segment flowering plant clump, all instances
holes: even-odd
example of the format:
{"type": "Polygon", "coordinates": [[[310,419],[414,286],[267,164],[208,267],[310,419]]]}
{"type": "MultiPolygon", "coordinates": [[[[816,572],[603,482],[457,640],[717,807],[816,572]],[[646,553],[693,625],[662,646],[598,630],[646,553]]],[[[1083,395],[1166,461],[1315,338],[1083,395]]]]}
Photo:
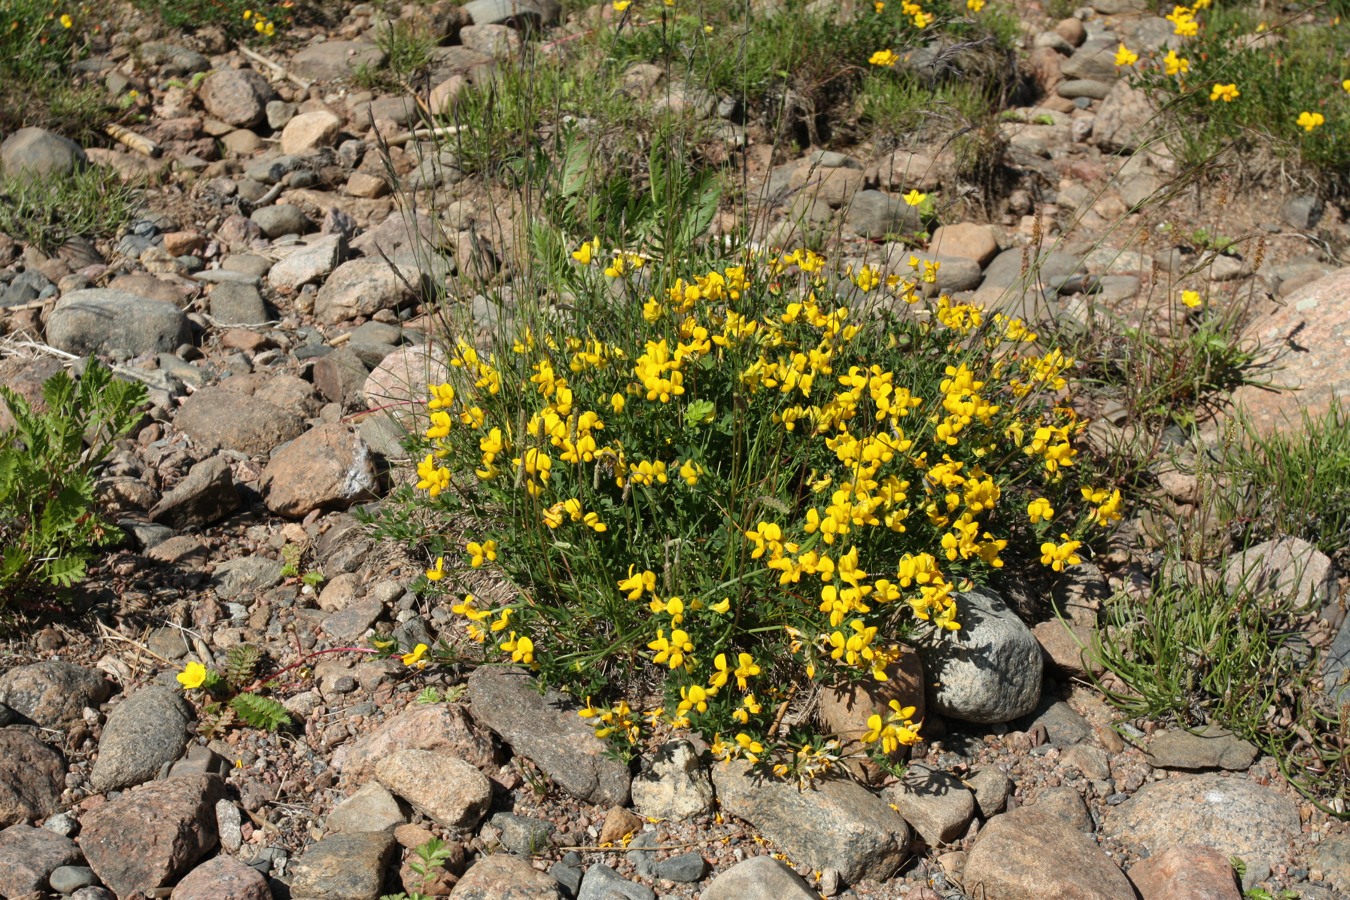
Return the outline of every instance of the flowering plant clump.
{"type": "MultiPolygon", "coordinates": [[[[437,515],[469,522],[459,553],[439,555],[427,573],[428,590],[449,592],[450,573],[485,566],[501,570],[516,591],[503,603],[452,592],[452,610],[489,660],[521,664],[586,701],[581,713],[622,750],[674,729],[700,729],[718,754],[809,776],[830,767],[844,741],[782,724],[790,699],[813,682],[835,685],[888,677],[906,642],[959,639],[962,590],[1015,560],[1059,571],[1078,562],[1085,534],[1120,519],[1120,492],[1076,483],[1074,440],[1082,425],[1065,401],[1072,359],[1041,347],[1024,322],[943,296],[922,299],[937,273],[915,258],[899,274],[864,266],[838,270],[812,251],[746,256],[731,264],[686,272],[590,241],[571,254],[562,303],[518,316],[491,348],[457,340],[449,354],[451,378],[430,386],[424,450],[417,468],[420,499],[437,515]]],[[[919,739],[913,709],[898,704],[854,736],[880,753],[919,739]]]]}
{"type": "Polygon", "coordinates": [[[1267,148],[1277,156],[1294,155],[1327,177],[1330,184],[1342,184],[1347,161],[1346,136],[1350,134],[1350,95],[1342,89],[1343,61],[1350,52],[1350,30],[1328,9],[1314,27],[1298,27],[1287,21],[1258,21],[1252,11],[1236,8],[1212,9],[1209,0],[1198,0],[1190,5],[1174,5],[1166,17],[1176,37],[1166,48],[1143,52],[1120,43],[1114,60],[1134,85],[1150,94],[1157,108],[1176,123],[1165,132],[1174,152],[1188,165],[1205,161],[1229,146],[1244,150],[1267,148]]]}

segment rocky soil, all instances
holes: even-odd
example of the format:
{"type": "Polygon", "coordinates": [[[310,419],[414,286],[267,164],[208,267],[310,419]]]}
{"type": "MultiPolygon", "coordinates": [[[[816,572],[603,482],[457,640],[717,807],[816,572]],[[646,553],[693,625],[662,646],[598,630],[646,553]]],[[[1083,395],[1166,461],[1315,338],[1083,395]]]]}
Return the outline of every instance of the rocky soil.
{"type": "MultiPolygon", "coordinates": [[[[1094,665],[1079,653],[1109,592],[1135,583],[1156,549],[1139,521],[1127,522],[1113,552],[1079,569],[1056,603],[1066,616],[1028,624],[997,596],[967,595],[985,614],[953,658],[925,657],[906,687],[930,712],[903,780],[825,781],[810,791],[754,779],[734,764],[710,766],[697,734],[651,748],[632,769],[607,758],[568,698],[540,695],[523,673],[496,667],[429,673],[355,652],[315,655],[390,635],[405,645],[461,640],[450,614],[407,590],[427,563],[370,537],[351,514],[407,475],[399,440],[407,411],[443,364],[427,346],[435,327],[416,289],[490,266],[506,289],[522,263],[514,225],[529,217],[519,198],[458,170],[454,157],[405,139],[418,120],[407,97],[358,91],[349,81],[362,63],[378,62],[375,9],[357,5],[331,32],[297,30],[265,66],[204,35],[178,40],[144,29],[120,34],[86,72],[142,93],[158,157],[78,144],[36,129],[0,136],[2,170],[59,176],[91,161],[152,180],[148,213],[112,243],[71,242],[50,257],[0,236],[0,382],[34,399],[45,377],[94,353],[150,388],[149,422],[116,450],[100,481],[100,498],[129,539],[95,568],[74,609],[30,607],[4,640],[0,691],[0,897],[364,900],[417,885],[407,864],[431,835],[449,841],[449,865],[427,893],[462,898],[963,898],[1240,898],[1230,859],[1243,860],[1242,883],[1319,899],[1350,895],[1350,832],[1297,795],[1253,746],[1217,729],[1198,734],[1120,723],[1088,681],[1094,665]],[[278,667],[307,660],[280,689],[296,726],[273,735],[240,728],[206,741],[174,677],[190,659],[215,663],[241,642],[262,647],[278,667]],[[287,544],[324,578],[316,587],[282,573],[287,544]],[[408,186],[440,202],[410,211],[398,205],[408,186]]],[[[1164,44],[1171,27],[1130,0],[1104,0],[1057,24],[1027,10],[1041,28],[1021,56],[1044,98],[1002,122],[1016,183],[996,208],[937,229],[926,252],[941,263],[939,288],[1007,309],[1027,253],[1040,254],[1040,280],[1012,308],[1090,327],[1094,305],[1152,325],[1191,261],[1155,229],[1127,244],[1135,207],[1174,174],[1166,156],[1138,152],[1152,112],[1110,62],[1121,38],[1137,50],[1164,44]]],[[[1350,274],[1327,249],[1350,243],[1337,208],[1270,190],[1236,199],[1216,193],[1176,198],[1167,216],[1265,236],[1263,259],[1223,256],[1184,283],[1257,301],[1250,334],[1289,351],[1280,378],[1307,391],[1241,397],[1267,427],[1332,404],[1349,389],[1350,274]]],[[[903,268],[910,249],[883,241],[911,215],[899,196],[909,189],[958,191],[949,154],[858,145],[789,158],[752,124],[724,118],[715,132],[753,179],[759,239],[778,246],[802,231],[838,234],[846,255],[903,268]]],[[[589,16],[562,23],[549,0],[475,0],[408,9],[445,29],[433,66],[431,103],[446,104],[530,40],[557,40],[585,29],[589,16]]],[[[1318,640],[1332,640],[1344,615],[1338,571],[1310,546],[1290,539],[1257,547],[1243,562],[1288,577],[1322,615],[1318,640]]],[[[692,91],[636,66],[632,86],[653,103],[691,103],[692,91]]],[[[1163,500],[1183,514],[1197,502],[1194,479],[1162,472],[1163,500]]],[[[1094,441],[1117,438],[1121,421],[1106,408],[1093,426],[1094,441]]],[[[485,296],[458,296],[486,326],[497,312],[485,296]]],[[[854,710],[822,706],[839,730],[861,726],[854,710]]],[[[709,97],[708,119],[736,110],[709,97]]]]}

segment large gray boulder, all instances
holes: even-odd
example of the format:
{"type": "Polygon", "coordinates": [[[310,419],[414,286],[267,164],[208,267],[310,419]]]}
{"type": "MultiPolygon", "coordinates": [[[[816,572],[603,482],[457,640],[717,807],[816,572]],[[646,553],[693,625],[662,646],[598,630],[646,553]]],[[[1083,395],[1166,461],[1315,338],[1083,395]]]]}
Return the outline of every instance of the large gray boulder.
{"type": "Polygon", "coordinates": [[[959,631],[937,642],[919,647],[930,687],[927,700],[929,709],[952,718],[983,724],[1003,723],[1031,712],[1040,698],[1043,664],[1042,651],[1032,632],[1002,600],[990,593],[975,590],[957,595],[959,631]]]}
{"type": "Polygon", "coordinates": [[[83,149],[73,141],[40,128],[30,127],[20,129],[4,140],[0,147],[0,173],[8,177],[18,177],[25,173],[31,178],[52,179],[68,176],[87,167],[88,159],[83,149]]]}
{"type": "Polygon", "coordinates": [[[85,289],[67,294],[58,301],[47,323],[47,340],[55,348],[78,355],[109,354],[118,351],[135,356],[153,353],[172,352],[178,347],[191,341],[192,333],[188,319],[176,305],[115,289],[85,289]]]}

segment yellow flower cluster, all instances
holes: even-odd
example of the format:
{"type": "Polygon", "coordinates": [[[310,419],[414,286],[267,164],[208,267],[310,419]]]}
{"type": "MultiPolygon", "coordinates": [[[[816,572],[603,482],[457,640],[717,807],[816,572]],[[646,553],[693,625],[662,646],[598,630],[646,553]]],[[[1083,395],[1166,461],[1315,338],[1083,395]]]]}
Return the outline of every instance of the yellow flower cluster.
{"type": "MultiPolygon", "coordinates": [[[[572,253],[580,285],[611,295],[608,280],[662,285],[632,307],[633,334],[600,326],[580,337],[558,323],[520,331],[501,360],[458,343],[448,383],[428,385],[428,452],[418,467],[418,487],[429,495],[519,517],[518,526],[537,531],[537,549],[480,537],[465,544],[470,567],[499,564],[533,588],[500,608],[484,608],[470,595],[452,607],[474,640],[558,680],[594,676],[597,662],[621,659],[633,675],[659,676],[667,687],[660,705],[588,704],[581,712],[602,736],[635,744],[654,727],[723,729],[732,737],[715,739],[715,753],[757,761],[771,757],[799,775],[826,771],[838,757],[836,744],[796,745],[786,759],[767,722],[784,697],[785,666],[816,680],[887,679],[910,628],[941,634],[959,630],[958,586],[971,574],[1001,567],[1011,539],[999,529],[1041,527],[1057,514],[1048,497],[1033,497],[1004,470],[1050,492],[1076,460],[1072,441],[1080,426],[1061,397],[1074,361],[1055,349],[1027,352],[1036,337],[1021,321],[939,295],[912,327],[940,362],[917,378],[888,334],[837,297],[839,283],[900,311],[921,302],[938,269],[915,256],[898,274],[865,265],[828,273],[825,258],[807,249],[747,257],[739,264],[663,281],[660,271],[633,277],[645,258],[623,250],[603,253],[594,238],[572,253]],[[598,581],[571,581],[566,600],[546,596],[583,567],[605,575],[598,581]],[[570,638],[583,614],[597,616],[587,639],[570,638]],[[1015,499],[1017,525],[1003,510],[1015,499]],[[728,523],[715,537],[707,523],[728,523]]],[[[864,741],[886,750],[918,740],[912,709],[898,707],[871,722],[864,741]]],[[[1083,489],[1089,523],[1105,527],[1121,518],[1119,490],[1083,489]]],[[[1078,562],[1081,543],[1065,533],[1040,547],[1042,562],[1057,571],[1078,562]]],[[[427,579],[443,577],[442,558],[427,579]]]]}
{"type": "Polygon", "coordinates": [[[264,16],[260,14],[256,14],[251,10],[245,10],[242,18],[246,21],[251,21],[254,29],[257,33],[267,37],[271,37],[275,35],[275,23],[264,16]]]}

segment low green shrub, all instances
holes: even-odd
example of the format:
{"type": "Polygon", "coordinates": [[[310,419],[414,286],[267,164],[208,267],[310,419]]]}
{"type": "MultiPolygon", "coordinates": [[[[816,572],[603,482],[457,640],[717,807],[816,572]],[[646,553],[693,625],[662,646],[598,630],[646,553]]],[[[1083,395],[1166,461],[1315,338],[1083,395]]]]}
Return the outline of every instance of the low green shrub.
{"type": "MultiPolygon", "coordinates": [[[[556,304],[519,304],[489,347],[460,340],[450,348],[451,379],[432,386],[416,496],[391,503],[392,529],[416,540],[419,520],[436,557],[426,587],[445,591],[447,573],[485,567],[500,570],[513,590],[503,603],[455,594],[452,610],[487,657],[522,664],[588,702],[582,713],[624,753],[650,734],[693,726],[708,736],[718,756],[738,756],[807,778],[832,765],[843,742],[806,725],[783,732],[782,711],[803,688],[886,678],[907,643],[938,640],[960,626],[959,591],[995,578],[1006,562],[1061,570],[1078,562],[1084,540],[1121,516],[1119,490],[1077,483],[1073,439],[1080,427],[1064,396],[1071,358],[1040,348],[1022,322],[941,297],[921,298],[936,270],[913,259],[909,270],[888,274],[867,266],[840,271],[810,251],[742,258],[694,270],[688,256],[668,263],[627,251],[602,251],[598,240],[584,242],[557,276],[556,304]],[[444,531],[453,523],[469,540],[453,544],[444,531]]],[[[885,754],[918,737],[912,710],[901,708],[858,737],[885,754]]]]}
{"type": "Polygon", "coordinates": [[[24,397],[0,385],[0,395],[16,424],[0,438],[0,604],[37,584],[69,587],[84,578],[89,559],[118,536],[117,530],[100,518],[94,507],[94,474],[115,440],[127,434],[141,418],[138,408],[145,398],[144,386],[114,379],[108,369],[92,361],[78,382],[62,371],[43,384],[44,411],[37,411],[24,397]]]}

